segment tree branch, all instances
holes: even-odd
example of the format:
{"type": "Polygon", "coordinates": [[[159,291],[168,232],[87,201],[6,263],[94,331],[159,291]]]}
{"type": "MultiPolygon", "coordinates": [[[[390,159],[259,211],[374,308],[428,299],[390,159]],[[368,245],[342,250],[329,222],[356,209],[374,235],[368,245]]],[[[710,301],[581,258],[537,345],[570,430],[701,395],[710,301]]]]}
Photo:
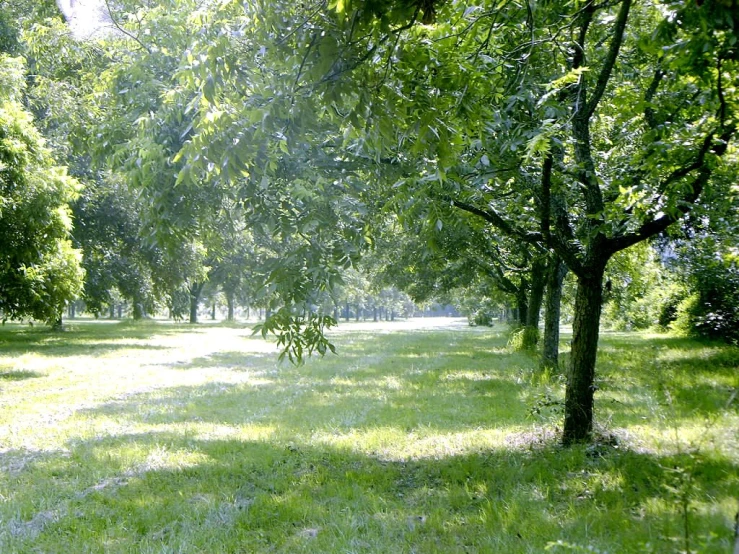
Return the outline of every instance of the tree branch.
{"type": "Polygon", "coordinates": [[[530,233],[517,228],[512,224],[499,215],[496,211],[491,208],[484,210],[472,205],[453,199],[448,199],[454,207],[480,217],[513,238],[518,238],[528,243],[537,245],[542,243],[543,238],[540,233],[530,233]]]}
{"type": "Polygon", "coordinates": [[[622,4],[617,17],[610,47],[600,71],[591,97],[587,102],[585,110],[585,116],[588,120],[596,109],[609,81],[622,44],[626,25],[631,4],[631,0],[623,0],[622,4]]]}

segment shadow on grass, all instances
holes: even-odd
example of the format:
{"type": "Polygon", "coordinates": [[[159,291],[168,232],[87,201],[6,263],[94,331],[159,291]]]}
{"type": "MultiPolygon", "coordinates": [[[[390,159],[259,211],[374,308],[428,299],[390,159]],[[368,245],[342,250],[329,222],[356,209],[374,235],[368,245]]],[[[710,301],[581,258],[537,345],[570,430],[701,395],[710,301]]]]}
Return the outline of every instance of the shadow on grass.
{"type": "MultiPolygon", "coordinates": [[[[562,449],[551,443],[529,449],[520,439],[509,447],[397,460],[360,443],[362,431],[388,432],[386,437],[431,436],[508,426],[514,429],[526,422],[525,377],[536,364],[532,358],[503,351],[503,338],[491,333],[422,334],[397,333],[371,337],[361,333],[338,341],[344,355],[298,367],[265,364],[265,356],[228,350],[184,365],[188,371],[219,367],[241,379],[190,387],[178,386],[129,396],[75,413],[90,428],[93,421],[115,422],[109,433],[94,439],[69,441],[65,452],[0,452],[0,466],[13,469],[0,474],[0,520],[0,549],[3,553],[48,552],[291,552],[488,552],[537,553],[560,540],[584,552],[588,547],[607,552],[728,552],[731,544],[731,520],[739,493],[739,460],[695,452],[666,457],[610,447],[562,449]],[[223,439],[217,432],[250,434],[250,426],[263,428],[262,440],[223,439]],[[149,426],[150,434],[127,434],[124,430],[136,425],[149,426]],[[330,438],[346,435],[352,442],[321,442],[321,433],[330,438]],[[689,545],[685,546],[686,513],[689,545]]],[[[685,359],[664,361],[635,338],[605,337],[600,371],[607,393],[621,388],[631,394],[653,384],[654,372],[681,372],[694,367],[699,380],[729,374],[730,353],[716,370],[696,362],[712,355],[702,347],[686,348],[685,359]]],[[[670,385],[686,392],[693,381],[684,378],[670,385]]],[[[637,401],[618,410],[640,411],[637,401]]]]}
{"type": "Polygon", "coordinates": [[[34,371],[22,370],[12,370],[10,371],[0,372],[0,381],[19,381],[36,378],[45,377],[45,374],[38,372],[34,371]]]}
{"type": "Polygon", "coordinates": [[[153,322],[135,322],[123,321],[116,323],[97,323],[90,321],[68,325],[67,330],[60,332],[40,327],[27,327],[16,324],[9,324],[0,328],[0,353],[10,355],[33,353],[48,357],[86,355],[103,355],[111,351],[122,349],[165,349],[167,348],[145,343],[139,344],[119,341],[148,341],[158,337],[179,334],[186,332],[197,332],[197,328],[182,325],[164,324],[153,322]]]}
{"type": "Polygon", "coordinates": [[[702,552],[727,552],[732,534],[726,515],[706,507],[707,498],[720,505],[739,494],[736,463],[683,456],[667,458],[613,449],[594,456],[586,448],[505,449],[437,459],[386,461],[345,449],[275,441],[202,440],[171,432],[115,436],[71,445],[69,455],[53,454],[34,458],[14,477],[27,505],[0,538],[3,552],[51,551],[56,552],[324,552],[539,552],[558,540],[599,551],[638,552],[669,552],[681,550],[683,531],[675,467],[691,467],[688,506],[691,549],[702,552]],[[50,492],[49,481],[60,484],[50,492]]]}
{"type": "Polygon", "coordinates": [[[601,340],[598,356],[598,385],[606,395],[617,395],[620,406],[614,406],[614,413],[619,413],[621,424],[637,424],[645,417],[651,417],[655,406],[674,419],[705,417],[718,413],[726,407],[732,393],[739,385],[739,348],[720,343],[673,337],[647,337],[638,334],[606,333],[601,340]],[[644,398],[649,398],[653,404],[648,405],[644,398]]]}

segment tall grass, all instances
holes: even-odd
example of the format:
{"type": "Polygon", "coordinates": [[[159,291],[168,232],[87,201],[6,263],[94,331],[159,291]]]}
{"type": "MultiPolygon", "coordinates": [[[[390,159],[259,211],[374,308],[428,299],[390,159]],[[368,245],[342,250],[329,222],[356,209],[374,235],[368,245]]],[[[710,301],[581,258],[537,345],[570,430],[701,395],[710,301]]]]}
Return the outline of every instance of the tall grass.
{"type": "Polygon", "coordinates": [[[15,325],[0,329],[0,553],[349,552],[729,552],[732,539],[731,525],[739,497],[739,401],[728,402],[739,383],[739,349],[724,346],[643,334],[609,333],[601,339],[596,410],[601,440],[592,446],[562,449],[556,441],[563,391],[562,375],[537,372],[535,358],[508,350],[503,331],[454,325],[439,330],[361,330],[348,324],[335,338],[340,354],[297,367],[276,364],[275,348],[237,327],[80,323],[61,335],[15,325]]]}

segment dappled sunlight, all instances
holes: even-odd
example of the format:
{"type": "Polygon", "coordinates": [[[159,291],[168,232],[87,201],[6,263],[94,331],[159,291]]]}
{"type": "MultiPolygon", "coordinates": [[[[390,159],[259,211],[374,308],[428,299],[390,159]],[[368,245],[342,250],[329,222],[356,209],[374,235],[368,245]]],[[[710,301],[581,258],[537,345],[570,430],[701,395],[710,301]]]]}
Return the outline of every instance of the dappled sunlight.
{"type": "Polygon", "coordinates": [[[625,365],[619,350],[624,341],[640,342],[629,335],[618,336],[615,346],[605,340],[596,409],[598,424],[614,441],[588,447],[560,448],[556,404],[563,392],[561,376],[537,372],[534,357],[508,351],[498,330],[461,327],[455,331],[349,332],[335,336],[342,355],[310,360],[302,367],[276,363],[274,344],[250,337],[244,329],[205,326],[192,329],[150,324],[133,327],[117,346],[109,324],[97,350],[94,333],[81,325],[61,344],[44,343],[42,356],[35,355],[33,335],[27,335],[6,358],[15,371],[35,372],[28,378],[0,380],[0,496],[0,516],[12,523],[0,536],[2,551],[22,552],[34,547],[77,551],[81,540],[90,550],[158,551],[165,540],[185,551],[219,552],[225,540],[251,551],[386,551],[390,542],[407,551],[539,552],[558,539],[601,546],[626,527],[635,544],[673,547],[681,536],[680,517],[673,491],[677,467],[691,478],[690,515],[697,546],[728,545],[731,497],[738,495],[739,417],[723,398],[732,382],[725,353],[714,356],[720,366],[683,374],[681,360],[656,361],[649,348],[625,365]],[[543,408],[532,416],[537,400],[543,408]]]}
{"type": "Polygon", "coordinates": [[[321,431],[311,435],[308,444],[312,446],[325,445],[341,449],[346,449],[382,460],[391,461],[403,461],[427,459],[437,459],[481,452],[504,447],[506,439],[512,428],[478,429],[453,433],[440,433],[432,428],[419,428],[409,431],[394,427],[383,427],[358,430],[344,433],[321,431]]]}

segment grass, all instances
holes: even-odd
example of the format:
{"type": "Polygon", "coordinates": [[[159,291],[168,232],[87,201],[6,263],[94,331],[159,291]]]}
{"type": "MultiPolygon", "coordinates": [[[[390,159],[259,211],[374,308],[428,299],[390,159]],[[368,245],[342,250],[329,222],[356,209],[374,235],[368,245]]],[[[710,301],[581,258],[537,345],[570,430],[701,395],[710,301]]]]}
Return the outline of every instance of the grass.
{"type": "Polygon", "coordinates": [[[379,331],[345,324],[335,338],[341,354],[301,366],[277,365],[274,347],[239,327],[79,322],[62,334],[8,324],[0,334],[0,553],[20,553],[441,552],[729,552],[739,490],[739,400],[728,403],[739,384],[739,348],[635,333],[604,333],[601,340],[596,411],[604,440],[593,446],[561,449],[555,439],[563,390],[562,376],[537,373],[533,358],[507,350],[505,332],[454,324],[442,329],[379,331]]]}

